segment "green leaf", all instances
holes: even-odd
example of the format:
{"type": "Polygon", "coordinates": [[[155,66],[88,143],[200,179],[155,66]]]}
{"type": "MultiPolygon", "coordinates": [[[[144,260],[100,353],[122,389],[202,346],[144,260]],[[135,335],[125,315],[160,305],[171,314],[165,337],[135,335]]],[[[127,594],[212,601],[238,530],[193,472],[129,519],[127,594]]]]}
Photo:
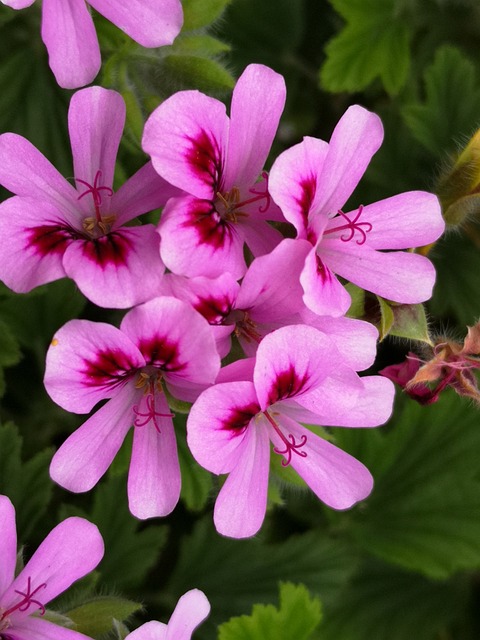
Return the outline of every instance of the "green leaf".
{"type": "Polygon", "coordinates": [[[351,318],[360,318],[364,316],[365,310],[365,291],[352,283],[347,283],[345,287],[350,295],[352,300],[350,307],[346,315],[351,318]]]}
{"type": "Polygon", "coordinates": [[[163,61],[162,67],[167,74],[175,78],[178,83],[187,88],[197,89],[206,93],[215,93],[224,92],[232,89],[235,83],[234,79],[230,73],[217,61],[201,57],[189,55],[167,55],[163,61]]]}
{"type": "Polygon", "coordinates": [[[20,347],[12,331],[7,323],[0,319],[0,366],[6,367],[7,366],[12,366],[18,363],[21,357],[20,347]]]}
{"type": "Polygon", "coordinates": [[[183,0],[182,5],[183,6],[184,18],[183,30],[188,31],[202,28],[208,26],[220,17],[222,13],[232,0],[183,0]]]}
{"type": "Polygon", "coordinates": [[[278,609],[271,605],[255,605],[250,616],[243,616],[234,618],[219,627],[219,640],[276,640],[283,638],[298,640],[308,640],[312,632],[319,624],[322,617],[320,599],[312,598],[304,585],[295,585],[291,583],[280,583],[280,605],[278,609]]]}
{"type": "Polygon", "coordinates": [[[230,45],[223,42],[207,34],[181,36],[177,38],[171,48],[174,53],[186,55],[196,55],[206,57],[211,57],[226,53],[231,49],[230,45]]]}
{"type": "Polygon", "coordinates": [[[200,511],[206,506],[213,487],[212,475],[207,471],[198,465],[192,456],[186,442],[185,434],[179,434],[177,431],[177,442],[182,481],[181,490],[181,498],[185,503],[188,509],[192,511],[200,511]]]}
{"type": "Polygon", "coordinates": [[[142,609],[142,604],[121,598],[110,596],[100,596],[90,600],[75,608],[65,612],[65,615],[72,620],[75,626],[75,631],[82,633],[91,638],[97,638],[103,634],[111,631],[114,627],[114,620],[123,622],[136,612],[142,609]]]}
{"type": "Polygon", "coordinates": [[[414,136],[424,147],[437,156],[444,156],[446,151],[454,149],[461,136],[470,134],[474,126],[478,124],[478,115],[480,111],[480,92],[473,63],[459,50],[449,45],[443,45],[436,53],[433,64],[424,72],[426,98],[423,103],[412,104],[404,107],[402,114],[407,125],[414,136]]]}
{"type": "Polygon", "coordinates": [[[413,340],[425,342],[431,344],[425,310],[422,304],[408,305],[393,304],[377,295],[381,313],[380,327],[379,325],[380,340],[382,340],[388,335],[413,340]]]}
{"type": "Polygon", "coordinates": [[[410,63],[410,52],[409,48],[411,36],[408,22],[396,13],[396,0],[331,0],[334,7],[346,21],[344,28],[325,48],[327,59],[321,70],[320,77],[323,87],[332,92],[355,92],[365,89],[379,76],[387,92],[392,95],[397,94],[406,82],[410,63]]]}
{"type": "Polygon", "coordinates": [[[337,430],[337,444],[362,460],[372,470],[375,480],[375,487],[363,510],[355,511],[351,533],[364,549],[380,558],[437,579],[445,578],[462,569],[480,567],[480,519],[471,515],[480,513],[480,481],[478,477],[478,460],[480,456],[480,431],[478,427],[478,413],[452,392],[443,395],[438,403],[426,407],[406,399],[401,410],[396,412],[397,417],[387,432],[375,431],[362,433],[363,438],[349,432],[356,430],[337,430]]]}
{"type": "Polygon", "coordinates": [[[380,311],[379,336],[380,341],[384,339],[390,332],[392,328],[394,321],[394,314],[391,305],[384,299],[379,296],[376,296],[379,304],[380,311]]]}

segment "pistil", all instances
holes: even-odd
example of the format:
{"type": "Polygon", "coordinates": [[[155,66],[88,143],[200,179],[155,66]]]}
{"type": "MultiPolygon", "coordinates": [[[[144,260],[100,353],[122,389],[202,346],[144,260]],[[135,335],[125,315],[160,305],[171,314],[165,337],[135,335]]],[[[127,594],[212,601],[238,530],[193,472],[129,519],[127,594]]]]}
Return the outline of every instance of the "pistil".
{"type": "Polygon", "coordinates": [[[90,216],[83,219],[83,229],[90,235],[95,238],[99,235],[105,235],[109,233],[112,225],[117,217],[113,214],[102,216],[100,209],[102,202],[102,196],[101,191],[105,191],[110,198],[113,194],[113,190],[109,187],[98,184],[101,179],[102,173],[99,169],[95,175],[93,186],[80,178],[74,179],[88,188],[88,189],[79,195],[78,200],[91,193],[93,200],[95,216],[90,216]]]}
{"type": "Polygon", "coordinates": [[[31,592],[31,578],[27,577],[27,586],[26,593],[15,589],[15,593],[23,597],[20,601],[8,609],[2,612],[0,616],[0,630],[8,628],[11,624],[9,618],[9,616],[17,610],[23,612],[27,611],[32,604],[37,605],[40,609],[40,615],[44,615],[46,610],[44,605],[38,600],[33,597],[40,589],[46,588],[46,583],[42,583],[31,592]]]}
{"type": "MultiPolygon", "coordinates": [[[[253,194],[253,197],[240,201],[240,191],[238,187],[234,187],[229,191],[224,193],[218,192],[216,194],[217,200],[215,204],[220,205],[224,208],[223,213],[219,211],[224,219],[234,223],[238,223],[238,217],[248,217],[249,214],[240,210],[244,207],[257,201],[266,200],[265,204],[259,207],[258,211],[264,213],[270,205],[271,198],[268,189],[268,181],[266,172],[262,172],[262,176],[266,182],[264,191],[258,191],[253,188],[249,189],[249,193],[253,194]]],[[[217,212],[218,207],[216,206],[217,212]]]]}
{"type": "Polygon", "coordinates": [[[345,224],[325,230],[323,236],[328,235],[340,231],[346,230],[348,233],[340,236],[340,240],[344,242],[348,242],[354,238],[357,231],[359,232],[361,237],[355,241],[359,245],[363,245],[366,241],[367,237],[367,233],[371,231],[373,227],[371,223],[367,222],[358,222],[358,221],[362,214],[364,208],[361,204],[353,220],[348,217],[345,213],[340,210],[337,212],[339,216],[343,218],[346,222],[345,224]]]}
{"type": "Polygon", "coordinates": [[[292,455],[294,453],[303,458],[307,458],[307,452],[299,450],[307,443],[307,435],[302,435],[299,442],[296,441],[293,434],[284,435],[280,428],[267,410],[263,412],[263,413],[285,445],[285,449],[284,450],[274,447],[273,451],[279,455],[287,456],[282,461],[282,466],[286,467],[290,464],[292,455]]]}

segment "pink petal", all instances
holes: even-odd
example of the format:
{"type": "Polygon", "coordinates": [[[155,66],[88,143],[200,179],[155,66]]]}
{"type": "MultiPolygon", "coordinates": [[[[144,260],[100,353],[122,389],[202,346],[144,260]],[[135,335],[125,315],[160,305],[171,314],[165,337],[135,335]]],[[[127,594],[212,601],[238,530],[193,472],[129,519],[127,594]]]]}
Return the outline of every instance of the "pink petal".
{"type": "Polygon", "coordinates": [[[253,383],[245,381],[218,384],[208,389],[202,393],[192,407],[187,420],[187,439],[188,445],[193,455],[199,464],[211,472],[218,474],[230,472],[236,465],[243,451],[248,444],[248,432],[256,428],[248,426],[260,410],[257,400],[253,383]]]}
{"type": "Polygon", "coordinates": [[[101,190],[97,193],[102,200],[102,212],[108,213],[109,209],[108,194],[107,189],[112,188],[117,153],[124,126],[126,109],[124,101],[121,95],[115,91],[105,89],[98,86],[94,86],[76,92],[71,99],[68,116],[68,125],[72,149],[76,187],[80,194],[87,194],[81,198],[93,208],[94,203],[92,194],[88,193],[88,187],[78,181],[81,180],[93,186],[95,183],[97,172],[101,172],[97,184],[101,190]]]}
{"type": "Polygon", "coordinates": [[[317,255],[317,250],[313,248],[306,257],[304,268],[300,277],[300,281],[304,290],[304,295],[303,299],[306,306],[319,315],[330,315],[334,317],[338,317],[345,314],[350,306],[351,302],[350,296],[346,290],[337,279],[329,262],[323,259],[323,250],[321,257],[317,255]]]}
{"type": "Polygon", "coordinates": [[[255,257],[267,254],[274,250],[277,245],[282,241],[283,237],[281,233],[266,222],[259,220],[254,220],[249,218],[241,226],[245,242],[255,257]]]}
{"type": "Polygon", "coordinates": [[[183,12],[180,0],[88,0],[92,7],[125,32],[134,40],[145,47],[158,47],[171,44],[179,33],[183,23],[183,12]]]}
{"type": "Polygon", "coordinates": [[[151,621],[144,624],[126,636],[125,640],[167,640],[167,625],[163,623],[155,621],[151,621]]]}
{"type": "Polygon", "coordinates": [[[227,136],[229,123],[224,104],[197,91],[183,91],[175,94],[166,100],[151,114],[145,125],[142,145],[145,152],[150,155],[156,171],[167,181],[188,193],[200,198],[212,199],[221,188],[227,136]]]}
{"type": "Polygon", "coordinates": [[[5,5],[10,7],[16,10],[22,9],[32,5],[35,0],[1,0],[1,2],[5,5]]]}
{"type": "Polygon", "coordinates": [[[169,621],[166,640],[190,640],[193,632],[208,616],[210,612],[210,604],[207,598],[203,592],[197,589],[192,589],[181,596],[169,621]]]}
{"type": "Polygon", "coordinates": [[[232,470],[226,480],[216,500],[214,511],[214,521],[217,531],[222,535],[237,538],[243,538],[255,535],[262,525],[266,511],[269,469],[270,449],[268,434],[264,418],[253,428],[247,429],[242,449],[239,453],[236,466],[232,470]]]}
{"type": "Polygon", "coordinates": [[[130,339],[115,327],[105,323],[98,323],[85,320],[73,320],[68,322],[56,332],[47,353],[44,383],[48,393],[55,402],[68,411],[76,413],[88,413],[99,401],[116,395],[119,388],[125,386],[138,369],[145,366],[145,359],[130,339]]]}
{"type": "Polygon", "coordinates": [[[318,183],[312,207],[312,211],[321,211],[328,214],[335,213],[341,209],[352,193],[383,140],[383,126],[378,116],[357,105],[348,108],[335,128],[330,141],[328,151],[318,183]]]}
{"type": "MultiPolygon", "coordinates": [[[[341,510],[350,508],[357,502],[366,498],[370,493],[373,487],[373,479],[367,468],[359,461],[327,441],[311,432],[287,417],[282,416],[278,419],[284,434],[290,434],[299,442],[306,436],[306,442],[302,450],[306,457],[293,454],[290,463],[292,467],[304,480],[320,500],[332,508],[341,510]]],[[[272,431],[272,439],[276,447],[282,447],[285,443],[272,431]]]]}
{"type": "Polygon", "coordinates": [[[232,96],[230,130],[229,135],[224,187],[227,192],[233,187],[251,186],[255,182],[261,171],[269,153],[285,103],[286,95],[285,83],[282,76],[265,66],[251,63],[245,70],[236,83],[232,96]]]}
{"type": "Polygon", "coordinates": [[[58,84],[65,89],[74,89],[88,84],[93,81],[101,66],[100,50],[92,18],[84,0],[43,0],[42,7],[42,38],[48,50],[50,67],[54,74],[58,84]]]}
{"type": "Polygon", "coordinates": [[[240,381],[253,381],[253,377],[255,362],[255,357],[250,357],[237,360],[223,367],[219,373],[216,380],[216,384],[225,382],[240,381]]]}
{"type": "Polygon", "coordinates": [[[365,244],[360,246],[351,242],[347,243],[332,239],[323,241],[319,248],[320,257],[333,271],[362,288],[399,303],[410,304],[422,302],[430,298],[435,280],[435,269],[429,260],[423,256],[416,254],[404,252],[385,252],[376,251],[365,244]]]}
{"type": "Polygon", "coordinates": [[[221,326],[232,310],[236,301],[240,287],[236,280],[227,272],[216,278],[199,277],[195,278],[185,278],[170,274],[169,279],[172,295],[188,303],[208,321],[210,325],[221,326]]]}
{"type": "Polygon", "coordinates": [[[16,621],[14,630],[15,636],[15,640],[91,640],[91,638],[72,629],[65,628],[36,616],[32,617],[27,617],[20,620],[16,621]]]}
{"type": "Polygon", "coordinates": [[[155,411],[163,415],[157,415],[154,424],[152,419],[145,424],[145,417],[149,412],[146,403],[147,396],[143,396],[139,404],[138,409],[140,420],[139,426],[135,426],[131,461],[128,478],[128,489],[129,509],[134,516],[142,519],[165,516],[172,512],[179,500],[181,484],[180,470],[174,429],[169,407],[164,395],[157,392],[155,396],[155,411]]]}
{"type": "Polygon", "coordinates": [[[77,203],[77,192],[41,153],[27,140],[21,136],[11,133],[6,133],[0,136],[0,155],[2,159],[0,166],[0,184],[16,195],[31,197],[55,206],[63,213],[62,218],[76,229],[80,218],[77,203]]]}
{"type": "Polygon", "coordinates": [[[152,224],[120,228],[96,239],[79,239],[68,246],[63,259],[63,265],[68,276],[74,280],[84,295],[95,304],[102,307],[117,308],[126,308],[150,299],[159,293],[164,271],[164,266],[159,253],[159,239],[152,224]]]}
{"type": "Polygon", "coordinates": [[[0,552],[2,560],[0,564],[0,602],[4,602],[2,596],[6,589],[13,582],[17,556],[17,542],[15,518],[15,510],[10,500],[7,496],[0,495],[0,529],[1,533],[0,552]]]}
{"type": "Polygon", "coordinates": [[[305,137],[303,141],[280,154],[274,163],[269,175],[269,190],[273,199],[281,209],[286,219],[294,225],[300,238],[306,238],[309,215],[311,211],[317,189],[317,182],[323,178],[322,168],[328,151],[328,144],[321,140],[309,137],[305,137]]]}
{"type": "Polygon", "coordinates": [[[94,487],[107,470],[121,446],[129,429],[132,425],[134,420],[133,408],[138,402],[142,394],[141,390],[136,390],[133,384],[129,384],[117,392],[119,393],[104,405],[66,440],[53,457],[50,467],[50,475],[53,480],[63,487],[75,493],[87,491],[94,487]]]}
{"type": "MultiPolygon", "coordinates": [[[[104,544],[98,528],[93,524],[82,518],[72,517],[63,521],[52,530],[41,544],[7,591],[2,602],[2,606],[17,602],[19,597],[15,590],[25,592],[29,579],[31,584],[31,590],[39,589],[36,598],[44,605],[70,587],[72,583],[89,573],[97,566],[104,554],[104,544]],[[39,588],[43,583],[45,587],[39,588]]],[[[36,611],[33,605],[24,611],[17,609],[11,616],[14,629],[18,621],[36,611]]]]}
{"type": "Polygon", "coordinates": [[[235,279],[242,277],[246,269],[243,251],[244,238],[243,233],[243,225],[236,225],[232,222],[223,220],[208,200],[201,200],[189,197],[171,198],[163,212],[158,228],[161,239],[160,252],[165,265],[174,273],[191,277],[202,276],[214,278],[228,271],[235,279]],[[181,245],[182,251],[178,250],[181,245]]]}

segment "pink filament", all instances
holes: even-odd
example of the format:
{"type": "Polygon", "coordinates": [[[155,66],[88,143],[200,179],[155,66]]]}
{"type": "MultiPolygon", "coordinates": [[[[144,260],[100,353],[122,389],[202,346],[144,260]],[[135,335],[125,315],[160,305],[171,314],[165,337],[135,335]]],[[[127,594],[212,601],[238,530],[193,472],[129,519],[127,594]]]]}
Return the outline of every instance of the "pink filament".
{"type": "Polygon", "coordinates": [[[268,210],[270,205],[271,199],[270,195],[268,191],[268,174],[264,170],[261,174],[265,181],[265,191],[258,191],[253,188],[249,189],[249,193],[255,194],[255,197],[245,200],[236,204],[234,208],[240,208],[248,204],[264,199],[266,199],[266,203],[260,207],[259,207],[258,211],[262,213],[268,210]]]}
{"type": "Polygon", "coordinates": [[[32,597],[41,589],[47,587],[46,583],[41,583],[38,587],[31,591],[31,579],[29,576],[27,579],[27,591],[26,593],[16,590],[14,592],[24,597],[22,600],[11,608],[4,611],[0,618],[0,620],[4,620],[6,618],[15,611],[18,610],[22,612],[26,611],[30,606],[32,604],[36,604],[40,609],[40,615],[45,615],[45,608],[43,604],[39,601],[32,597]]]}
{"type": "Polygon", "coordinates": [[[300,441],[296,442],[294,435],[290,434],[286,437],[268,412],[269,411],[264,411],[263,413],[269,421],[270,423],[285,445],[285,450],[280,450],[276,447],[272,450],[279,455],[288,456],[282,460],[282,466],[286,467],[290,464],[292,455],[294,453],[303,458],[307,458],[307,452],[303,451],[300,451],[301,447],[305,446],[307,439],[307,435],[302,435],[300,441]]]}
{"type": "Polygon", "coordinates": [[[157,417],[169,417],[173,418],[174,414],[170,413],[164,414],[156,411],[155,406],[155,398],[154,393],[149,393],[146,398],[147,412],[141,413],[137,404],[132,408],[137,417],[134,421],[134,426],[139,427],[145,426],[151,421],[152,421],[158,433],[161,433],[160,429],[157,422],[157,417]]]}
{"type": "Polygon", "coordinates": [[[357,222],[362,214],[364,206],[361,204],[353,220],[350,219],[345,213],[340,210],[338,211],[338,215],[342,217],[347,223],[327,230],[323,233],[326,235],[339,231],[344,230],[348,231],[348,235],[344,235],[340,236],[340,240],[347,242],[353,239],[357,230],[360,233],[361,237],[355,241],[359,245],[363,245],[366,241],[367,233],[371,231],[373,227],[371,223],[367,222],[357,222]]]}

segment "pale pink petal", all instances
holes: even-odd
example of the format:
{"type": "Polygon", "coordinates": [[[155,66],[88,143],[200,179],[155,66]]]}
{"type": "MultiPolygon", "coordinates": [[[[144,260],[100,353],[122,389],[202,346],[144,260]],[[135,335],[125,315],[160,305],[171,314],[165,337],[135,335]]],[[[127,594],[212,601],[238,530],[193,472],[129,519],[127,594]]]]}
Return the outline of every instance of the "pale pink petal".
{"type": "Polygon", "coordinates": [[[98,306],[113,308],[127,308],[155,297],[160,289],[164,271],[164,266],[159,253],[159,239],[152,224],[120,228],[96,239],[80,239],[70,244],[64,254],[63,263],[67,275],[74,280],[84,295],[98,306]]]}
{"type": "Polygon", "coordinates": [[[62,212],[64,220],[75,228],[80,222],[79,208],[77,204],[78,193],[43,155],[28,140],[14,133],[6,133],[0,136],[0,156],[2,160],[0,164],[0,184],[16,195],[31,197],[57,206],[58,210],[62,212]]]}
{"type": "Polygon", "coordinates": [[[197,589],[192,589],[181,596],[169,621],[166,640],[190,640],[193,632],[208,616],[210,612],[210,604],[207,598],[203,592],[197,589]]]}
{"type": "Polygon", "coordinates": [[[300,238],[306,238],[309,214],[311,211],[317,188],[317,181],[324,179],[322,169],[328,150],[328,144],[321,140],[306,136],[302,142],[283,152],[275,161],[269,175],[269,190],[273,199],[281,209],[286,219],[294,225],[300,238]]]}
{"type": "Polygon", "coordinates": [[[243,251],[244,238],[243,233],[243,226],[222,219],[209,200],[201,200],[190,197],[172,198],[164,209],[158,228],[161,239],[160,252],[165,265],[174,273],[191,277],[202,276],[214,278],[228,271],[235,279],[242,277],[246,269],[243,251]]]}
{"type": "Polygon", "coordinates": [[[143,396],[138,406],[133,442],[132,454],[128,478],[128,494],[129,508],[132,514],[138,518],[143,519],[166,516],[173,511],[179,499],[181,484],[181,480],[176,441],[172,418],[168,404],[163,394],[156,392],[154,398],[154,410],[156,414],[155,419],[148,420],[148,416],[151,412],[147,406],[147,398],[153,396],[143,396]]]}
{"type": "Polygon", "coordinates": [[[75,493],[87,491],[94,487],[107,470],[121,446],[129,429],[133,423],[135,415],[132,407],[137,405],[143,390],[137,390],[133,384],[128,384],[103,406],[68,438],[54,455],[50,467],[50,475],[53,480],[63,487],[75,493]]]}
{"type": "Polygon", "coordinates": [[[233,187],[251,186],[255,182],[261,171],[269,153],[285,103],[286,91],[284,78],[268,67],[257,64],[251,64],[245,70],[238,80],[232,94],[230,129],[226,162],[224,187],[227,192],[233,187]]]}
{"type": "Polygon", "coordinates": [[[17,10],[25,8],[32,5],[35,0],[1,0],[1,2],[5,5],[17,10]]]}
{"type": "MultiPolygon", "coordinates": [[[[369,246],[375,249],[406,249],[426,245],[438,239],[445,229],[440,207],[437,197],[430,193],[419,191],[413,191],[400,194],[363,207],[358,222],[363,223],[369,223],[372,227],[367,234],[367,241],[369,246]]],[[[355,212],[347,214],[351,219],[355,212]]]]}
{"type": "Polygon", "coordinates": [[[432,264],[426,257],[416,254],[404,252],[385,252],[376,251],[365,244],[360,246],[351,242],[347,243],[339,240],[324,240],[319,247],[320,258],[336,273],[362,288],[399,303],[410,304],[423,302],[431,297],[433,287],[435,280],[435,270],[432,264]]]}
{"type": "Polygon", "coordinates": [[[121,95],[115,91],[93,86],[76,92],[71,98],[68,115],[68,126],[71,143],[74,167],[74,173],[77,189],[80,194],[87,194],[81,197],[93,209],[94,205],[93,194],[88,192],[88,186],[78,181],[83,181],[90,185],[99,187],[97,194],[102,200],[102,212],[109,212],[109,201],[108,190],[112,187],[117,153],[124,126],[126,110],[124,101],[121,95]],[[98,171],[102,173],[97,176],[98,171]]]}
{"type": "Polygon", "coordinates": [[[254,428],[247,429],[242,448],[239,454],[236,465],[229,474],[217,498],[214,509],[214,521],[217,531],[222,535],[237,538],[243,538],[255,535],[262,525],[266,511],[269,469],[270,446],[265,418],[260,418],[254,428]]]}
{"type": "Polygon", "coordinates": [[[279,401],[292,397],[296,399],[301,395],[306,394],[317,386],[337,367],[342,364],[342,359],[331,341],[326,335],[311,327],[304,325],[296,325],[281,328],[266,336],[259,345],[254,373],[254,381],[259,403],[262,410],[279,401]]]}
{"type": "Polygon", "coordinates": [[[68,411],[76,413],[88,413],[99,401],[111,397],[131,379],[137,369],[145,366],[145,360],[133,342],[118,329],[112,325],[84,320],[73,320],[68,322],[56,332],[47,353],[44,383],[48,393],[55,402],[68,411]]]}
{"type": "Polygon", "coordinates": [[[117,227],[126,223],[138,216],[164,206],[169,198],[178,196],[181,192],[176,188],[159,176],[153,167],[152,163],[148,162],[123,184],[117,192],[112,196],[110,211],[115,212],[116,218],[115,223],[117,227]]]}
{"type": "MultiPolygon", "coordinates": [[[[97,526],[82,518],[76,517],[70,517],[59,524],[49,533],[7,591],[2,602],[2,607],[19,600],[19,596],[16,591],[26,592],[28,581],[31,586],[31,591],[38,589],[35,598],[44,605],[67,589],[76,581],[95,569],[104,554],[104,544],[97,526]]],[[[32,606],[23,611],[17,609],[11,616],[13,625],[16,630],[16,622],[32,614],[38,606],[34,605],[32,600],[32,606]]]]}
{"type": "Polygon", "coordinates": [[[350,306],[351,302],[350,296],[346,290],[337,279],[329,263],[317,255],[317,249],[312,248],[307,256],[303,270],[300,279],[304,292],[303,300],[306,306],[319,315],[329,315],[334,317],[338,317],[344,315],[350,306]]]}
{"type": "Polygon", "coordinates": [[[169,182],[188,193],[200,198],[212,199],[221,188],[224,162],[224,156],[229,124],[224,104],[197,91],[183,91],[175,94],[163,102],[151,115],[146,122],[142,142],[143,149],[151,158],[156,171],[169,182]]]}
{"type": "Polygon", "coordinates": [[[42,23],[41,34],[49,55],[49,64],[59,85],[66,89],[73,89],[86,85],[93,81],[101,66],[100,50],[92,18],[84,0],[42,0],[42,23]]]}
{"type": "Polygon", "coordinates": [[[15,516],[15,510],[8,496],[0,495],[0,529],[1,533],[0,546],[0,554],[1,558],[0,567],[0,602],[3,601],[2,595],[13,580],[17,556],[17,542],[15,516]]]}
{"type": "Polygon", "coordinates": [[[218,384],[208,389],[201,394],[191,409],[187,421],[187,439],[188,445],[193,455],[199,464],[213,473],[220,474],[229,472],[234,468],[248,443],[247,435],[250,430],[255,430],[255,426],[250,427],[250,422],[258,413],[260,409],[257,400],[253,383],[245,381],[218,384]]]}
{"type": "Polygon", "coordinates": [[[242,232],[245,242],[255,257],[267,254],[274,250],[277,245],[282,241],[283,237],[281,233],[267,222],[260,220],[254,220],[249,218],[241,224],[242,232]]]}
{"type": "Polygon", "coordinates": [[[135,308],[127,313],[121,324],[121,329],[138,347],[144,356],[147,363],[162,369],[163,376],[167,384],[172,383],[181,386],[183,380],[204,385],[213,383],[220,368],[220,360],[215,348],[215,342],[208,322],[188,304],[171,297],[160,297],[135,308]]]}
{"type": "Polygon", "coordinates": [[[155,621],[151,621],[144,624],[126,636],[125,640],[167,640],[167,625],[163,623],[155,621]]]}
{"type": "Polygon", "coordinates": [[[335,213],[341,209],[352,193],[365,171],[372,157],[380,146],[383,140],[383,126],[378,116],[357,105],[348,108],[335,128],[330,141],[322,172],[318,180],[316,192],[312,205],[312,211],[321,211],[328,214],[335,213]]]}
{"type": "Polygon", "coordinates": [[[74,234],[62,218],[61,213],[55,205],[28,197],[12,197],[0,204],[0,237],[9,239],[0,243],[0,277],[7,286],[18,293],[28,292],[36,286],[50,282],[66,276],[63,264],[63,255],[67,247],[73,240],[74,234]]]}
{"type": "Polygon", "coordinates": [[[15,622],[14,635],[15,640],[91,640],[91,638],[72,629],[66,628],[35,616],[36,617],[27,617],[15,622]]]}
{"type": "Polygon", "coordinates": [[[253,377],[255,362],[255,357],[250,357],[237,360],[223,367],[219,373],[216,380],[216,384],[224,382],[243,381],[253,381],[253,377]]]}
{"type": "Polygon", "coordinates": [[[180,0],[89,0],[89,4],[110,21],[125,32],[134,40],[145,47],[158,47],[171,44],[179,33],[183,23],[183,12],[180,0]]]}
{"type": "MultiPolygon", "coordinates": [[[[306,438],[306,442],[301,451],[307,456],[292,454],[290,464],[317,496],[321,500],[331,508],[341,510],[350,508],[357,502],[366,498],[370,493],[373,487],[373,479],[369,471],[362,463],[332,444],[285,416],[280,416],[278,420],[284,434],[291,434],[297,442],[301,442],[302,438],[306,438]]],[[[285,445],[283,441],[272,429],[271,437],[276,447],[280,448],[285,445]]]]}

